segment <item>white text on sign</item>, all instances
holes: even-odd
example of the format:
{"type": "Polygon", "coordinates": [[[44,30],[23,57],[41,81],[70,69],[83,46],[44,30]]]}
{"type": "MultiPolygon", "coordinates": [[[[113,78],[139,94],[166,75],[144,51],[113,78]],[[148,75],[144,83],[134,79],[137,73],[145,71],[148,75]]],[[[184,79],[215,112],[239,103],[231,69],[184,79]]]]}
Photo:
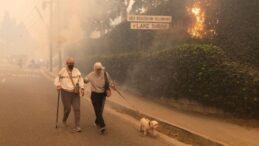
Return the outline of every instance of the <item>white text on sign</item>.
{"type": "Polygon", "coordinates": [[[152,30],[159,30],[157,29],[164,30],[169,29],[169,24],[167,23],[140,23],[132,22],[131,25],[131,29],[137,29],[152,30]]]}
{"type": "Polygon", "coordinates": [[[170,16],[158,16],[142,15],[128,15],[128,16],[127,20],[131,22],[163,22],[170,23],[172,21],[172,17],[170,16]]]}

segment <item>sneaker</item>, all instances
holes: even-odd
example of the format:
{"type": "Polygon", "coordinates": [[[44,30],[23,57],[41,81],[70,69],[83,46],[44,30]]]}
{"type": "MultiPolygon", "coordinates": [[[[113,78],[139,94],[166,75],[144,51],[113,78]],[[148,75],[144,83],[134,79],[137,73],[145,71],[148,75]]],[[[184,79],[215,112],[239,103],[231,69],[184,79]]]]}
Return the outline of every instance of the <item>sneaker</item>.
{"type": "Polygon", "coordinates": [[[99,132],[102,136],[103,135],[107,134],[107,131],[105,127],[104,127],[100,129],[99,128],[99,132]]]}
{"type": "Polygon", "coordinates": [[[93,126],[99,128],[100,126],[94,122],[93,121],[93,126]]]}
{"type": "Polygon", "coordinates": [[[83,130],[79,127],[77,127],[72,130],[75,132],[81,132],[83,130]]]}

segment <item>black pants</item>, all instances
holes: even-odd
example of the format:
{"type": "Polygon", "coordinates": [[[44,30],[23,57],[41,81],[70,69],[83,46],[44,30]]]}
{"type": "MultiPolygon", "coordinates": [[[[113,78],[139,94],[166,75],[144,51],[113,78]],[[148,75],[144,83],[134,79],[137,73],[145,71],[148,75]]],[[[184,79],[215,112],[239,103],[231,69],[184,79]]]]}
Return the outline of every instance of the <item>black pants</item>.
{"type": "Polygon", "coordinates": [[[91,94],[91,98],[95,113],[96,117],[95,123],[101,128],[105,127],[105,123],[103,118],[103,114],[104,106],[106,98],[106,94],[104,93],[100,93],[92,92],[91,94]]]}

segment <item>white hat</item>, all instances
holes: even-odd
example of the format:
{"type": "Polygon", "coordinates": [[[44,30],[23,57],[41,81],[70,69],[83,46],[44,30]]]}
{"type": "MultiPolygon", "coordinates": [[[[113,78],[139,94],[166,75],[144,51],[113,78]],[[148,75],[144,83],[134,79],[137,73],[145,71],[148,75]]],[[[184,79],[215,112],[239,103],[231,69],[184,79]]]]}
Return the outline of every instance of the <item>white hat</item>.
{"type": "Polygon", "coordinates": [[[75,61],[73,57],[68,57],[66,61],[66,63],[71,62],[73,62],[74,64],[75,61]]]}
{"type": "Polygon", "coordinates": [[[100,63],[102,62],[96,62],[94,65],[94,70],[101,69],[102,69],[102,70],[106,68],[100,63]]]}

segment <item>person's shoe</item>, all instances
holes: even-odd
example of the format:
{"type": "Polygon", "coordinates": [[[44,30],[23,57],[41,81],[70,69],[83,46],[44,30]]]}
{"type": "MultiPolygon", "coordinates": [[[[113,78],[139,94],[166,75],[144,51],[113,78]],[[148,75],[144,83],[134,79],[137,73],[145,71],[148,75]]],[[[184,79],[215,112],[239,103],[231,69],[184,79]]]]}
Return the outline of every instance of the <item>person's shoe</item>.
{"type": "Polygon", "coordinates": [[[105,127],[101,128],[100,127],[99,132],[102,136],[103,135],[107,134],[107,131],[105,127]]]}
{"type": "Polygon", "coordinates": [[[77,127],[72,130],[75,132],[81,132],[83,130],[79,127],[77,127]]]}
{"type": "Polygon", "coordinates": [[[93,121],[93,126],[99,128],[100,126],[94,122],[93,121]]]}

